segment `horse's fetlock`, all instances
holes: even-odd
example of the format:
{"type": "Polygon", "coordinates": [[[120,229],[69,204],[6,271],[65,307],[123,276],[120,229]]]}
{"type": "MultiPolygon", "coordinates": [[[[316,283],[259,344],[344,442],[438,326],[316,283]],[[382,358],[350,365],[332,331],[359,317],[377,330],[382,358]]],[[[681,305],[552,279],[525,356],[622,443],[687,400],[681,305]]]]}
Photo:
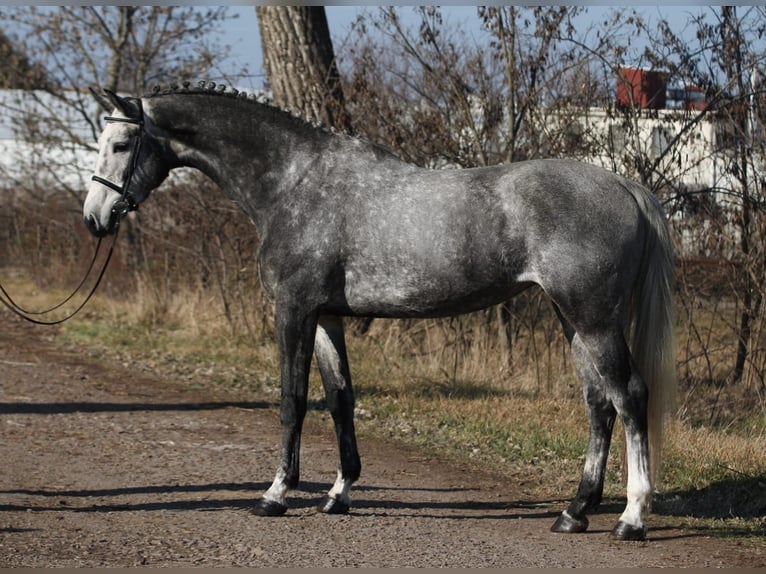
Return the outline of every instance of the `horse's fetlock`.
{"type": "Polygon", "coordinates": [[[293,474],[289,474],[285,476],[284,483],[288,489],[292,490],[297,488],[299,483],[299,474],[291,475],[293,474]]]}
{"type": "Polygon", "coordinates": [[[332,497],[328,495],[324,497],[317,507],[317,510],[322,513],[329,514],[346,514],[350,509],[350,503],[332,497]]]}
{"type": "Polygon", "coordinates": [[[356,482],[360,478],[361,472],[361,466],[360,462],[342,470],[342,477],[347,480],[351,482],[356,482]]]}

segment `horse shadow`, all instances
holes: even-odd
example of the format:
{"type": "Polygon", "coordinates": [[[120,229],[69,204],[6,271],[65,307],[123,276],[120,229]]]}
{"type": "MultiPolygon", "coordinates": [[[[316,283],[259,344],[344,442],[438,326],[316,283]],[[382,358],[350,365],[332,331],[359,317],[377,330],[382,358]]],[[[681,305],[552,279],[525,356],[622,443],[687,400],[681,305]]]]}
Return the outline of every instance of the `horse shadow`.
{"type": "MultiPolygon", "coordinates": [[[[0,489],[0,496],[24,496],[25,501],[17,503],[0,503],[0,512],[51,512],[102,513],[140,511],[210,511],[247,510],[255,506],[261,494],[271,484],[266,482],[244,482],[240,483],[218,483],[132,486],[104,489],[0,489]],[[143,500],[131,502],[129,497],[139,497],[143,500]],[[146,501],[147,495],[155,495],[155,500],[146,501]],[[99,500],[91,504],[86,503],[90,499],[99,500]],[[226,493],[240,493],[228,497],[226,493]],[[242,498],[241,493],[252,493],[242,498]],[[110,498],[122,500],[109,502],[110,498]]],[[[352,504],[351,515],[361,518],[393,514],[403,517],[444,518],[447,510],[451,519],[483,519],[554,518],[560,511],[563,501],[522,501],[502,502],[470,500],[470,488],[393,487],[372,485],[361,485],[354,489],[358,495],[352,504]],[[465,491],[466,500],[438,500],[441,495],[451,495],[465,491]],[[410,493],[407,501],[398,500],[394,491],[406,491],[410,493]],[[392,491],[385,498],[365,497],[365,493],[373,496],[384,491],[392,491]],[[423,497],[412,496],[421,492],[423,497]]],[[[314,508],[327,491],[327,483],[305,481],[294,491],[290,501],[290,511],[299,511],[314,508]]]]}
{"type": "Polygon", "coordinates": [[[693,528],[715,536],[766,537],[766,476],[756,476],[742,475],[715,481],[703,488],[690,488],[666,492],[655,497],[652,512],[660,516],[680,518],[685,521],[694,521],[693,528]]]}
{"type": "Polygon", "coordinates": [[[21,503],[0,504],[0,512],[27,511],[62,511],[78,513],[101,513],[135,511],[160,511],[164,510],[187,511],[210,511],[253,507],[260,493],[270,485],[266,483],[210,483],[205,484],[148,485],[102,489],[75,489],[71,490],[51,489],[12,489],[0,490],[0,495],[20,495],[28,498],[21,503]],[[144,500],[140,502],[120,501],[85,504],[80,502],[93,498],[100,499],[142,496],[144,500]],[[228,497],[223,493],[249,491],[253,493],[252,498],[228,497]],[[145,501],[146,495],[157,495],[155,500],[145,501]],[[173,495],[177,495],[171,501],[166,498],[173,495]],[[197,499],[186,496],[198,494],[197,499]]]}
{"type": "MultiPolygon", "coordinates": [[[[104,489],[61,490],[57,489],[14,489],[0,490],[0,495],[21,495],[27,497],[23,502],[0,504],[0,512],[52,512],[101,513],[143,511],[190,511],[195,512],[246,511],[255,506],[260,494],[271,484],[266,482],[242,482],[135,486],[104,489]],[[130,496],[142,496],[142,501],[129,501],[130,496]],[[156,495],[156,499],[147,501],[145,495],[156,495]],[[99,502],[87,504],[89,498],[97,498],[99,502]],[[123,498],[111,502],[109,498],[123,498]],[[253,493],[243,497],[241,493],[253,493]]],[[[349,516],[364,520],[383,516],[454,520],[554,520],[568,503],[564,499],[493,501],[471,499],[472,488],[462,487],[433,488],[429,487],[390,487],[371,484],[358,486],[349,516]],[[396,491],[408,491],[407,500],[400,500],[396,491]],[[464,500],[454,500],[454,494],[465,494],[464,500]]],[[[706,536],[727,537],[766,537],[766,522],[760,529],[730,520],[717,520],[688,524],[690,518],[712,519],[725,518],[758,518],[766,515],[765,496],[755,490],[762,482],[757,479],[742,478],[721,481],[699,490],[692,489],[659,495],[655,501],[652,512],[661,518],[659,524],[652,526],[650,538],[657,541],[706,536]],[[711,505],[711,501],[726,492],[741,492],[750,489],[757,502],[750,507],[747,498],[739,499],[734,506],[711,505]]],[[[327,490],[327,483],[304,481],[294,493],[287,516],[300,516],[314,507],[327,490]]],[[[602,502],[596,514],[619,514],[625,507],[625,498],[609,497],[602,502]]],[[[590,528],[589,534],[604,533],[604,529],[590,528]]]]}
{"type": "Polygon", "coordinates": [[[204,402],[142,403],[128,403],[72,401],[68,402],[49,402],[35,403],[13,402],[0,402],[0,415],[20,414],[39,415],[84,413],[159,411],[196,411],[215,410],[231,408],[254,409],[267,409],[276,407],[276,403],[263,401],[226,401],[204,402]]]}

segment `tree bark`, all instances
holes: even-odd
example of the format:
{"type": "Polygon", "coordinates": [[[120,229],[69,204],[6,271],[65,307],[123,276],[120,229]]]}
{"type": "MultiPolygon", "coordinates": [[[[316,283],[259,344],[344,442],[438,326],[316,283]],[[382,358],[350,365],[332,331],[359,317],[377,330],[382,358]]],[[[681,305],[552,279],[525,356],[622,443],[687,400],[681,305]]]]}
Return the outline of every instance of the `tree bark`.
{"type": "Polygon", "coordinates": [[[120,79],[124,72],[125,46],[126,48],[133,30],[133,21],[137,8],[130,6],[121,6],[119,9],[119,21],[115,36],[113,38],[113,45],[112,56],[108,71],[107,82],[106,88],[116,92],[120,89],[120,79]]]}
{"type": "MultiPolygon", "coordinates": [[[[739,321],[739,336],[733,376],[733,382],[739,382],[743,377],[751,350],[753,321],[760,311],[761,299],[757,283],[754,279],[754,272],[757,267],[753,258],[753,247],[757,242],[754,227],[754,211],[750,186],[748,132],[748,108],[742,104],[730,107],[729,118],[738,136],[736,144],[736,153],[732,160],[733,165],[729,169],[740,183],[741,203],[741,213],[737,221],[740,233],[739,247],[744,264],[743,268],[742,305],[739,321]]],[[[721,59],[729,85],[733,87],[737,96],[743,97],[749,90],[747,73],[745,69],[744,56],[745,46],[735,6],[721,6],[721,59]]]]}
{"type": "Polygon", "coordinates": [[[345,108],[342,90],[324,7],[296,6],[256,6],[261,37],[264,66],[275,103],[280,106],[300,111],[305,117],[345,131],[351,131],[351,122],[345,108]]]}

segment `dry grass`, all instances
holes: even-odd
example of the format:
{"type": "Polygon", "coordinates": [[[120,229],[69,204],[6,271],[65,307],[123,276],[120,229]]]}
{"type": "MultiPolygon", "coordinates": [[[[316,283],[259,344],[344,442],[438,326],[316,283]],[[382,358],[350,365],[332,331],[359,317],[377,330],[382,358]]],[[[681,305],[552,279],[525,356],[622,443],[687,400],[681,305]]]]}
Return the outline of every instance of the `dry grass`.
{"type": "Polygon", "coordinates": [[[660,515],[680,517],[686,526],[706,530],[711,534],[728,537],[766,537],[766,438],[763,434],[748,436],[729,434],[709,428],[695,428],[676,422],[667,434],[664,480],[665,489],[654,505],[654,511],[660,515]]]}

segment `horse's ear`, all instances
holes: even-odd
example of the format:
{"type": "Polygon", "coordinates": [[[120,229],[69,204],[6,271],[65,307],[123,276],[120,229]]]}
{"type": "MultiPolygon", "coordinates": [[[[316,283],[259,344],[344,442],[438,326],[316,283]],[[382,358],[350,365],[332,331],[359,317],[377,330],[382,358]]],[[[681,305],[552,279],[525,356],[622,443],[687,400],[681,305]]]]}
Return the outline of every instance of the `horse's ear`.
{"type": "Polygon", "coordinates": [[[91,93],[103,110],[109,113],[115,108],[114,104],[107,98],[105,94],[99,90],[92,87],[88,87],[91,93]]]}
{"type": "Polygon", "coordinates": [[[114,109],[121,111],[126,117],[137,117],[141,114],[137,106],[128,100],[119,96],[110,90],[104,89],[100,92],[91,87],[90,90],[103,109],[110,113],[114,109]]]}

